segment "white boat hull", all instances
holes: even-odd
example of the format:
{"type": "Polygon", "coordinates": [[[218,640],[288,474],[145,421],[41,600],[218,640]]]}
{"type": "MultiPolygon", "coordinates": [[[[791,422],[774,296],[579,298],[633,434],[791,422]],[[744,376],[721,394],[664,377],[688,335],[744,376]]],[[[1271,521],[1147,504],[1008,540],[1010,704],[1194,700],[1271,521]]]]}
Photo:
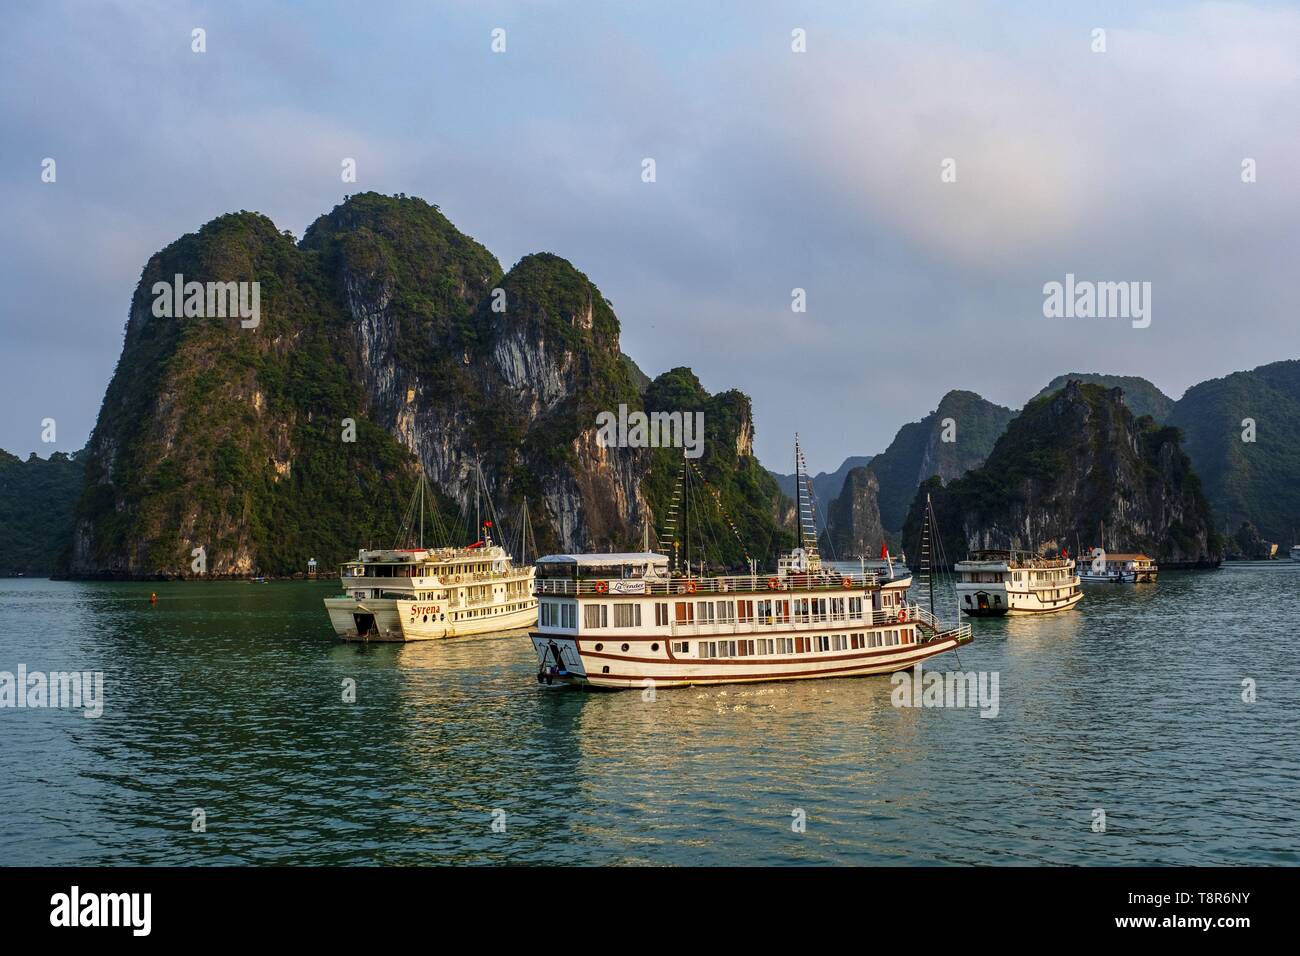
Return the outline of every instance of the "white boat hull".
{"type": "Polygon", "coordinates": [[[538,682],[574,684],[606,689],[659,688],[766,682],[893,673],[970,642],[970,631],[967,625],[956,634],[920,643],[873,649],[860,649],[817,654],[696,660],[675,658],[668,649],[671,643],[659,638],[625,638],[629,651],[621,651],[622,643],[611,645],[607,639],[585,639],[538,632],[530,634],[542,668],[538,682]],[[557,671],[554,666],[557,650],[563,667],[557,671]],[[603,651],[594,650],[603,643],[603,651]]]}
{"type": "Polygon", "coordinates": [[[1015,616],[1035,614],[1056,613],[1073,608],[1083,598],[1081,591],[1055,598],[1044,598],[1033,592],[1026,593],[985,586],[964,589],[958,585],[958,597],[962,611],[968,615],[977,617],[994,616],[1015,616]],[[989,600],[990,595],[996,595],[1000,601],[989,600]],[[968,593],[973,600],[968,604],[965,599],[968,593]]]}
{"type": "MultiPolygon", "coordinates": [[[[458,620],[444,611],[430,620],[426,601],[387,599],[358,599],[337,597],[325,599],[325,605],[337,636],[345,640],[401,642],[444,639],[525,629],[537,625],[537,612],[535,599],[519,610],[485,614],[476,617],[458,620]]],[[[485,610],[492,612],[493,608],[489,605],[485,610]]]]}

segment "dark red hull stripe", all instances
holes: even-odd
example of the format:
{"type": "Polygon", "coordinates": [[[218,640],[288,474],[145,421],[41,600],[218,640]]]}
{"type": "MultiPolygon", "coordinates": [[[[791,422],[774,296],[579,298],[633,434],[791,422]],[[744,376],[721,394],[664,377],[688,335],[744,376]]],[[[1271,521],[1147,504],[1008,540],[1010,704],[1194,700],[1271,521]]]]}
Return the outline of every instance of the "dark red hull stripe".
{"type": "Polygon", "coordinates": [[[920,644],[902,644],[890,647],[867,650],[853,655],[809,656],[805,653],[771,658],[756,654],[733,658],[702,658],[657,657],[653,658],[633,657],[622,654],[595,651],[578,648],[579,653],[585,657],[642,663],[663,664],[707,663],[725,666],[747,665],[759,660],[765,663],[784,663],[788,661],[815,663],[833,661],[867,660],[893,654],[898,654],[927,646],[920,644]]]}
{"type": "MultiPolygon", "coordinates": [[[[828,676],[849,671],[858,670],[867,665],[861,663],[856,665],[831,668],[819,668],[811,670],[751,673],[747,674],[725,673],[705,675],[665,675],[658,677],[651,675],[603,674],[588,674],[585,680],[623,680],[639,683],[652,678],[658,682],[683,683],[688,684],[714,680],[719,681],[730,681],[750,679],[759,680],[776,680],[788,678],[819,676],[828,676]]],[[[908,660],[896,662],[899,670],[905,669],[916,661],[928,658],[955,648],[957,643],[943,642],[948,646],[931,650],[927,653],[912,655],[908,660]]],[[[715,660],[708,663],[722,663],[715,660]]]]}

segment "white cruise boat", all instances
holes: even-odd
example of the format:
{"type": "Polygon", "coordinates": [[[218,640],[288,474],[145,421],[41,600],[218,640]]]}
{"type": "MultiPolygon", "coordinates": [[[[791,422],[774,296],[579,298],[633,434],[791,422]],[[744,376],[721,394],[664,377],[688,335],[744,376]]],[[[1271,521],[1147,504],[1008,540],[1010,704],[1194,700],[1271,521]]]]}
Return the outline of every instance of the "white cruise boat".
{"type": "Polygon", "coordinates": [[[1110,553],[1098,548],[1093,550],[1089,565],[1079,571],[1079,579],[1086,583],[1155,583],[1158,576],[1158,566],[1155,561],[1145,554],[1137,553],[1110,553]]]}
{"type": "Polygon", "coordinates": [[[704,575],[671,570],[668,556],[652,552],[556,554],[539,559],[536,583],[540,622],[531,636],[539,660],[538,682],[605,688],[663,687],[743,683],[868,675],[898,671],[972,641],[970,625],[941,623],[928,611],[907,599],[912,577],[904,566],[885,572],[842,573],[823,567],[797,490],[803,546],[781,558],[776,572],[736,575],[704,575]]]}
{"type": "Polygon", "coordinates": [[[955,569],[959,576],[956,587],[960,610],[971,616],[990,616],[1050,613],[1074,607],[1082,598],[1080,579],[1075,573],[1075,562],[1067,556],[1053,558],[1006,550],[979,550],[971,553],[966,560],[955,563],[955,569]]]}
{"type": "Polygon", "coordinates": [[[1296,544],[1291,547],[1289,551],[1290,559],[1294,561],[1300,561],[1300,544],[1296,544]]]}
{"type": "Polygon", "coordinates": [[[970,625],[942,624],[928,611],[907,599],[910,573],[886,580],[873,573],[841,574],[822,569],[816,555],[795,551],[791,558],[806,561],[806,571],[705,577],[670,573],[667,556],[655,553],[553,554],[538,561],[539,626],[531,635],[539,661],[538,682],[578,684],[605,688],[662,687],[854,676],[894,672],[972,641],[970,625]]]}
{"type": "MultiPolygon", "coordinates": [[[[362,549],[355,560],[343,564],[340,576],[343,594],[324,601],[336,634],[345,640],[398,642],[440,639],[524,629],[537,624],[537,602],[532,592],[535,568],[516,566],[507,551],[492,541],[492,522],[475,519],[482,533],[480,540],[464,547],[362,549]]],[[[422,475],[417,491],[421,516],[420,533],[422,538],[426,483],[422,475]]],[[[521,526],[521,546],[526,534],[526,525],[521,526]]],[[[409,530],[411,511],[403,528],[409,530]]]]}
{"type": "Polygon", "coordinates": [[[1133,553],[1107,552],[1104,547],[1105,537],[1104,520],[1100,525],[1100,540],[1103,544],[1092,549],[1087,564],[1079,567],[1079,579],[1085,583],[1155,583],[1158,575],[1158,564],[1146,554],[1133,553]]]}

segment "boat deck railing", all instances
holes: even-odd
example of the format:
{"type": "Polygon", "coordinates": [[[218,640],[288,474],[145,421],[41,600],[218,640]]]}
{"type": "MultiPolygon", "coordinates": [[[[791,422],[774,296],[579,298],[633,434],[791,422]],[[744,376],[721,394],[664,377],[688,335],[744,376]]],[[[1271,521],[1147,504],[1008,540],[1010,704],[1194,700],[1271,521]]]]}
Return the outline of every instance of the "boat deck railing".
{"type": "Polygon", "coordinates": [[[590,579],[554,578],[535,578],[535,593],[540,596],[579,596],[583,595],[618,596],[674,595],[732,593],[743,593],[779,595],[792,590],[805,591],[844,592],[879,586],[883,582],[876,573],[852,573],[848,574],[794,574],[781,578],[776,575],[744,575],[705,577],[662,577],[590,579]]]}
{"type": "Polygon", "coordinates": [[[505,571],[478,572],[463,574],[442,574],[435,572],[428,574],[402,574],[392,575],[340,574],[341,580],[356,582],[381,582],[392,581],[437,580],[441,584],[428,586],[443,586],[459,584],[471,584],[504,580],[526,580],[531,568],[521,567],[505,571]]]}

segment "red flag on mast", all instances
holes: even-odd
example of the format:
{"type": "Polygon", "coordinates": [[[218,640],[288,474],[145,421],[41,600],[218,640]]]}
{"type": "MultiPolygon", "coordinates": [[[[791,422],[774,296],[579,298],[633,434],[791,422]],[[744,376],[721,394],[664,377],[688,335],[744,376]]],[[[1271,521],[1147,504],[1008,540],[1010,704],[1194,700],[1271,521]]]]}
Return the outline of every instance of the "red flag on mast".
{"type": "Polygon", "coordinates": [[[887,546],[883,541],[882,543],[880,553],[880,560],[886,560],[888,556],[887,546]]]}

